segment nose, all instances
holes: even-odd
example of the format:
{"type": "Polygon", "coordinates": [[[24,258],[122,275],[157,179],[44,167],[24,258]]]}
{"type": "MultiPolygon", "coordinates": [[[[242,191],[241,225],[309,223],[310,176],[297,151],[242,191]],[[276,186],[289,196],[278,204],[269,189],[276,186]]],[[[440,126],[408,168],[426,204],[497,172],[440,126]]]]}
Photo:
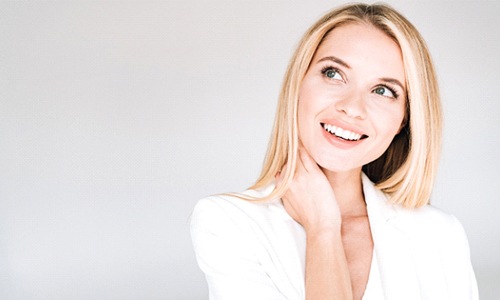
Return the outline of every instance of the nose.
{"type": "Polygon", "coordinates": [[[336,110],[343,113],[351,118],[364,120],[366,117],[366,111],[365,102],[361,94],[361,93],[354,91],[350,91],[342,96],[341,100],[337,101],[335,105],[336,110]]]}

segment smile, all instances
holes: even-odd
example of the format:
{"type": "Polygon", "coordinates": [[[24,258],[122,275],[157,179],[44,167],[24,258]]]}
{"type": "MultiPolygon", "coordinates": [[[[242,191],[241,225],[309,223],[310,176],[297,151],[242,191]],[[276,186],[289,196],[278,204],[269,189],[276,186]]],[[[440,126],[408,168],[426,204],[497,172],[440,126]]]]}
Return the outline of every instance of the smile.
{"type": "Polygon", "coordinates": [[[368,137],[367,135],[361,134],[354,132],[332,125],[324,123],[321,123],[322,127],[329,133],[345,140],[353,141],[357,141],[368,137]]]}

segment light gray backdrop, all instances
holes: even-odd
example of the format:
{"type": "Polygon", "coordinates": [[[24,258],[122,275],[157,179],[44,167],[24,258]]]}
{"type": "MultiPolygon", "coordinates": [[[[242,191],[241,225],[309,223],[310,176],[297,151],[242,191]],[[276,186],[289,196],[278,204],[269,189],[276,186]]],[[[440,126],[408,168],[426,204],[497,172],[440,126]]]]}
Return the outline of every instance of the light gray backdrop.
{"type": "MultiPolygon", "coordinates": [[[[207,299],[206,283],[196,264],[188,231],[189,214],[197,199],[213,193],[242,190],[254,181],[259,172],[271,127],[277,95],[286,64],[300,36],[313,21],[341,1],[247,1],[87,2],[0,2],[0,299],[207,299]]],[[[500,195],[500,121],[500,32],[497,17],[500,12],[500,2],[418,1],[388,1],[414,22],[426,39],[434,56],[441,83],[446,122],[443,158],[433,200],[434,204],[456,215],[462,222],[468,234],[482,299],[493,299],[500,294],[500,195]]]]}

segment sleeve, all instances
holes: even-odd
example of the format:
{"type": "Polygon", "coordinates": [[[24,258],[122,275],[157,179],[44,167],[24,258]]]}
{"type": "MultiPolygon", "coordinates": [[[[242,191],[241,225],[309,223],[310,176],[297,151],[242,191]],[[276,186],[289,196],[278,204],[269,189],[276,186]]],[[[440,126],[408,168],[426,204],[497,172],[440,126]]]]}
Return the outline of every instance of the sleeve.
{"type": "Polygon", "coordinates": [[[470,257],[470,252],[467,237],[463,227],[456,217],[452,216],[453,222],[453,229],[449,232],[452,242],[449,248],[446,252],[447,254],[444,260],[444,266],[447,271],[447,281],[451,299],[479,300],[477,284],[470,257]]]}
{"type": "Polygon", "coordinates": [[[266,273],[253,249],[259,246],[257,241],[241,222],[250,222],[243,214],[238,215],[236,211],[231,209],[223,199],[213,198],[206,198],[199,201],[195,207],[192,215],[190,228],[193,245],[199,266],[205,274],[209,290],[209,299],[214,300],[254,299],[271,300],[287,299],[279,291],[266,273]]]}

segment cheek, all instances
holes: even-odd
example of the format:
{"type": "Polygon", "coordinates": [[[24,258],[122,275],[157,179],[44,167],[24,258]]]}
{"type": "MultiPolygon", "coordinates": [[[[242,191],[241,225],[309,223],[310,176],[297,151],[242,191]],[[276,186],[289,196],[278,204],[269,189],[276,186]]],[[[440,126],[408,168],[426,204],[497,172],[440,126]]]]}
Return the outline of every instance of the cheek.
{"type": "Polygon", "coordinates": [[[387,132],[392,132],[394,135],[398,133],[402,127],[406,112],[405,103],[392,103],[389,105],[383,106],[373,110],[376,113],[372,116],[377,116],[380,121],[379,124],[384,127],[387,132]]]}
{"type": "MultiPolygon", "coordinates": [[[[316,122],[316,115],[317,111],[314,106],[314,101],[310,101],[313,99],[307,98],[299,99],[297,116],[298,134],[299,142],[306,150],[306,151],[312,155],[316,148],[316,143],[315,141],[318,137],[318,133],[319,123],[316,122]]],[[[318,157],[314,157],[315,161],[318,157]]]]}
{"type": "Polygon", "coordinates": [[[309,132],[308,124],[310,123],[310,118],[308,114],[308,109],[307,105],[304,104],[303,101],[299,100],[298,107],[297,118],[297,122],[299,139],[302,141],[309,136],[308,132],[309,132]]]}
{"type": "Polygon", "coordinates": [[[405,112],[403,107],[398,103],[392,103],[392,105],[378,106],[374,105],[369,108],[369,117],[374,128],[379,138],[392,140],[394,136],[398,134],[401,130],[404,118],[405,112]]]}
{"type": "Polygon", "coordinates": [[[403,126],[404,115],[401,113],[395,112],[395,114],[387,117],[384,122],[380,122],[379,132],[383,133],[384,137],[390,141],[400,132],[403,126]]]}
{"type": "Polygon", "coordinates": [[[313,122],[315,109],[314,105],[316,101],[313,101],[314,97],[307,92],[301,91],[299,95],[297,116],[297,120],[298,124],[299,134],[309,130],[309,128],[313,122]]]}

